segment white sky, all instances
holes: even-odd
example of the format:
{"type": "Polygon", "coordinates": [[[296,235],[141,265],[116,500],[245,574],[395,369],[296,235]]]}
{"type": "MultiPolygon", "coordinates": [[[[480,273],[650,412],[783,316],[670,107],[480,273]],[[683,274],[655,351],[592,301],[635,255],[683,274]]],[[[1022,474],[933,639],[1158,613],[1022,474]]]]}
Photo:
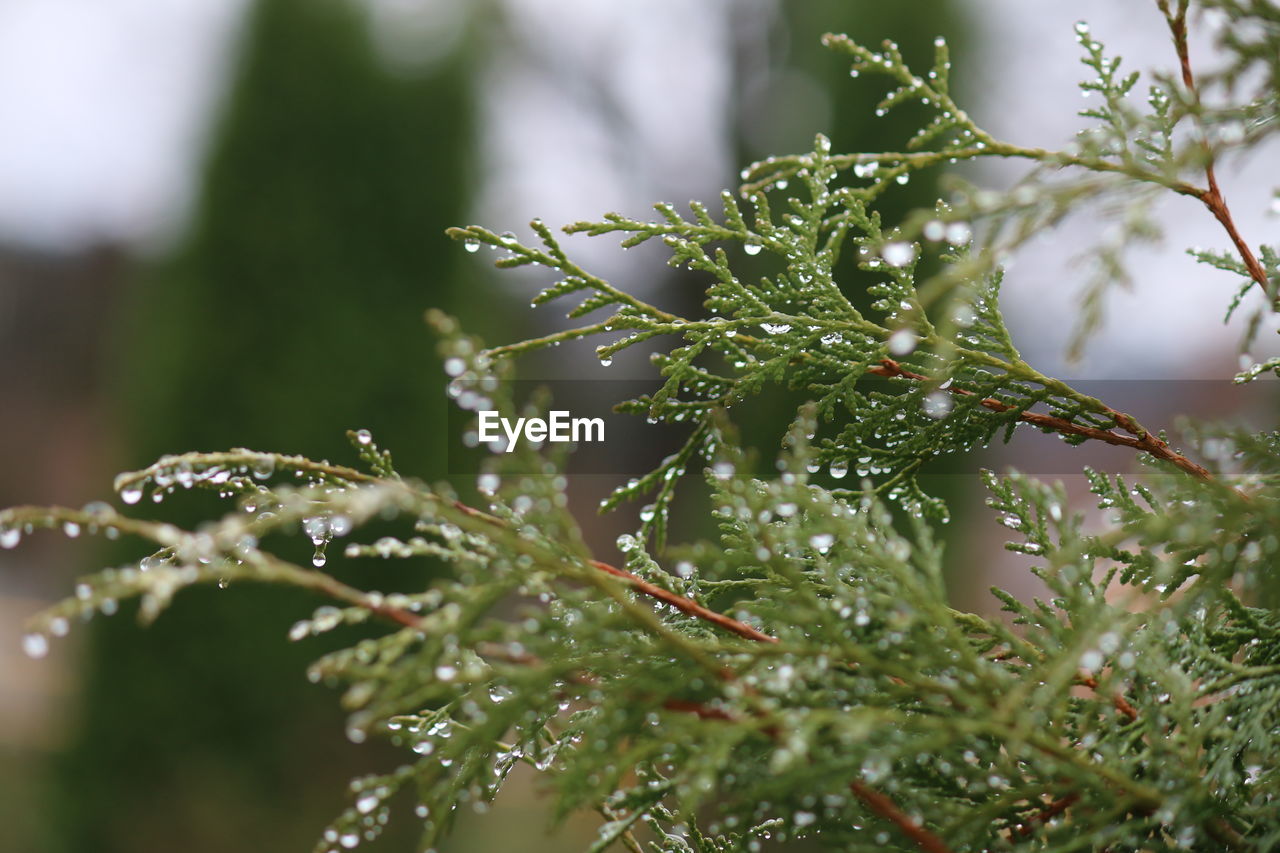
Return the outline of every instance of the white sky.
{"type": "Polygon", "coordinates": [[[202,138],[216,96],[222,89],[230,39],[245,0],[183,0],[173,3],[150,0],[0,0],[0,223],[2,239],[56,248],[73,247],[101,240],[153,241],[171,231],[189,201],[202,138]]]}
{"type": "MultiPolygon", "coordinates": [[[[1206,209],[1190,199],[1170,197],[1161,202],[1154,217],[1166,226],[1166,242],[1129,251],[1135,286],[1133,292],[1114,292],[1107,313],[1109,319],[1090,354],[1078,365],[1065,365],[1062,358],[1087,272],[1075,259],[1100,235],[1099,222],[1080,216],[1035,242],[1018,255],[1006,279],[1002,302],[1026,358],[1051,374],[1089,378],[1152,378],[1166,374],[1215,379],[1236,368],[1245,305],[1229,328],[1220,324],[1238,279],[1198,264],[1184,253],[1185,247],[1230,248],[1228,238],[1206,209]]],[[[1090,24],[1092,36],[1123,57],[1122,71],[1176,68],[1170,37],[1153,1],[1082,0],[1060,3],[1019,0],[969,0],[968,4],[980,18],[985,60],[975,89],[983,93],[983,102],[970,112],[995,136],[1025,145],[1062,148],[1089,120],[1073,114],[1091,104],[1080,95],[1075,83],[1094,74],[1078,61],[1083,51],[1075,41],[1074,24],[1082,18],[1090,24]]],[[[1252,245],[1280,242],[1280,220],[1268,212],[1276,174],[1263,165],[1280,161],[1280,148],[1274,138],[1265,151],[1256,152],[1248,164],[1221,164],[1217,174],[1241,232],[1252,245]]],[[[1212,66],[1212,46],[1203,39],[1192,42],[1191,59],[1201,69],[1212,66]]],[[[1274,332],[1263,330],[1251,354],[1258,359],[1277,351],[1274,332]]],[[[1007,177],[1021,174],[1026,168],[1006,163],[996,173],[1007,177]]],[[[1150,78],[1144,74],[1134,93],[1144,96],[1150,78]]]]}

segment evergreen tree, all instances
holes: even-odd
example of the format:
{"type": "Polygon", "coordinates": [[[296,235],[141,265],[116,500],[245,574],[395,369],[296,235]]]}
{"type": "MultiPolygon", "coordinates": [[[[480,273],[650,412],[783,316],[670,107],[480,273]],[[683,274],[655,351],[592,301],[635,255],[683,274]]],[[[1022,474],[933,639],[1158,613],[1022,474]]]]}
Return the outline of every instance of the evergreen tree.
{"type": "MultiPolygon", "coordinates": [[[[1267,593],[1280,551],[1280,433],[1226,425],[1188,426],[1179,446],[1123,411],[1035,368],[1021,357],[999,311],[1001,263],[1030,237],[1099,200],[1174,193],[1197,200],[1223,228],[1225,251],[1194,252],[1240,285],[1231,309],[1250,306],[1249,337],[1278,307],[1280,252],[1241,236],[1214,173],[1220,158],[1270,140],[1280,125],[1280,10],[1263,0],[1204,0],[1191,18],[1186,0],[1157,0],[1172,39],[1172,71],[1152,77],[1144,106],[1133,96],[1138,81],[1080,24],[1094,124],[1063,151],[1031,149],[991,137],[952,100],[945,41],[927,68],[908,65],[892,41],[873,49],[842,35],[825,39],[857,72],[889,81],[881,112],[913,103],[926,118],[901,150],[837,154],[824,136],[806,153],[768,158],[746,170],[740,196],[725,192],[720,211],[660,204],[651,222],[615,215],[567,226],[568,233],[620,235],[626,247],[657,239],[707,287],[704,313],[680,317],[618,289],[577,264],[540,220],[529,243],[476,225],[451,231],[470,250],[493,246],[499,267],[539,265],[553,278],[534,303],[573,297],[572,317],[600,317],[574,329],[486,350],[443,313],[432,312],[453,394],[462,407],[529,417],[545,402],[510,399],[513,357],[568,340],[601,336],[600,360],[643,342],[676,339],[654,357],[664,381],[622,410],[689,426],[688,443],[651,473],[620,487],[605,508],[645,499],[635,534],[618,539],[623,566],[589,554],[566,504],[562,445],[522,442],[491,455],[472,495],[402,477],[368,431],[349,433],[359,467],[250,450],[172,455],[116,481],[125,504],[176,487],[214,490],[233,502],[228,513],[196,529],[138,519],[108,508],[7,510],[0,544],[15,545],[27,528],[61,525],[141,538],[159,549],[144,561],[88,577],[76,596],[35,618],[26,649],[37,656],[78,617],[130,596],[151,619],[185,586],[258,580],[311,590],[333,600],[288,632],[297,641],[349,625],[385,624],[387,630],[323,656],[307,670],[313,680],[342,686],[351,737],[384,736],[406,756],[399,768],[355,781],[350,805],[322,835],[317,851],[349,850],[382,833],[396,792],[408,789],[429,850],[463,807],[486,807],[517,762],[544,772],[561,812],[595,808],[604,818],[595,850],[732,851],[806,838],[831,850],[1273,850],[1280,846],[1276,734],[1280,692],[1280,620],[1267,593]],[[990,619],[949,606],[937,530],[948,510],[918,479],[933,461],[1032,429],[1132,449],[1156,477],[1087,471],[1103,515],[1088,526],[1058,486],[1021,475],[984,474],[991,507],[1052,597],[1026,602],[996,589],[1008,619],[990,619]],[[372,592],[281,556],[282,533],[343,542],[344,555],[446,559],[451,573],[411,593],[372,592]],[[987,157],[1027,160],[1032,171],[1008,194],[965,187],[890,226],[881,214],[880,197],[921,168],[987,157]],[[805,393],[769,476],[754,476],[733,424],[736,404],[777,383],[805,393]],[[691,470],[704,474],[720,537],[676,546],[666,540],[671,495],[691,470]],[[1187,50],[1188,24],[1212,14],[1225,63],[1199,75],[1187,50]],[[834,269],[845,256],[870,276],[871,305],[859,309],[834,269]],[[357,533],[393,517],[403,530],[370,542],[357,533]],[[772,265],[747,279],[736,270],[757,256],[772,265]]],[[[1106,281],[1116,281],[1123,238],[1098,251],[1106,281]]],[[[1157,223],[1133,216],[1116,223],[1121,235],[1146,236],[1157,223]]],[[[1097,330],[1098,293],[1081,312],[1079,339],[1097,330]]],[[[1241,371],[1238,383],[1280,370],[1273,359],[1241,371]]]]}
{"type": "MultiPolygon", "coordinates": [[[[258,0],[246,22],[237,74],[210,147],[201,196],[188,234],[173,257],[140,272],[129,299],[115,386],[123,456],[134,465],[186,447],[277,446],[321,458],[343,450],[342,429],[357,420],[395,437],[407,467],[434,475],[438,448],[425,439],[442,428],[447,403],[434,387],[440,366],[421,328],[421,310],[450,302],[463,265],[442,230],[462,215],[469,122],[460,55],[413,75],[394,73],[377,56],[364,10],[345,0],[258,0]]],[[[248,845],[258,849],[300,849],[341,801],[342,785],[366,757],[343,739],[338,711],[298,674],[314,651],[279,643],[278,613],[306,611],[312,600],[294,590],[252,596],[213,587],[177,604],[178,612],[154,626],[153,644],[142,649],[127,621],[102,621],[86,649],[84,701],[47,815],[62,850],[98,853],[184,850],[213,853],[248,845]]],[[[154,509],[166,522],[195,526],[217,503],[173,502],[154,509]]],[[[111,561],[141,557],[135,543],[112,543],[111,561]]],[[[295,548],[288,554],[307,563],[312,550],[295,548]]]]}

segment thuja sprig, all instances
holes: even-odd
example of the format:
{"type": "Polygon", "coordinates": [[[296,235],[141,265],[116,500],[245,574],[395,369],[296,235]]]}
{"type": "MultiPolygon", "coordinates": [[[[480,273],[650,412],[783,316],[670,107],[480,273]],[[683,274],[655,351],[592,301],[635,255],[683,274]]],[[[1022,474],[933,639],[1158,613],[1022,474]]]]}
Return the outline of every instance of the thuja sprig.
{"type": "MultiPolygon", "coordinates": [[[[1210,473],[1128,415],[1035,369],[1020,356],[999,313],[999,273],[971,280],[964,296],[936,323],[921,300],[915,272],[918,253],[925,247],[884,228],[863,194],[837,183],[838,173],[828,140],[819,136],[806,168],[792,176],[807,197],[787,199],[788,214],[776,213],[766,193],[758,191],[747,200],[750,216],[730,193],[722,194],[719,218],[695,201],[687,218],[669,204],[656,205],[660,218],[648,222],[614,214],[565,227],[568,233],[621,234],[624,247],[659,238],[670,250],[670,263],[708,278],[705,318],[682,318],[647,304],[625,304],[607,318],[594,324],[487,351],[490,357],[512,356],[578,337],[622,333],[596,350],[606,365],[619,352],[661,335],[678,335],[684,343],[653,358],[665,380],[652,394],[623,404],[622,410],[693,426],[687,443],[654,471],[623,486],[604,505],[652,494],[640,530],[662,542],[675,481],[696,456],[713,463],[724,441],[711,420],[772,382],[803,389],[818,402],[820,415],[836,424],[836,435],[821,443],[817,461],[838,477],[853,469],[861,476],[884,474],[886,491],[914,512],[946,513],[916,486],[916,476],[928,458],[985,444],[1000,431],[1007,441],[1017,424],[1028,423],[1076,442],[1093,439],[1142,451],[1202,480],[1210,473]],[[882,277],[870,286],[873,314],[856,309],[835,278],[836,261],[847,244],[863,270],[882,277]],[[739,275],[735,246],[745,254],[774,259],[776,270],[752,280],[739,275]],[[893,379],[894,391],[864,390],[859,382],[868,375],[893,379]]],[[[542,293],[589,292],[584,304],[617,304],[609,285],[598,285],[561,253],[552,257],[513,238],[506,240],[511,256],[577,272],[542,293]]],[[[939,257],[946,264],[969,271],[970,253],[954,250],[939,257]]],[[[451,232],[465,242],[480,232],[475,227],[451,232]]],[[[552,242],[543,225],[534,223],[546,246],[552,242]]]]}
{"type": "MultiPolygon", "coordinates": [[[[1225,230],[1247,277],[1240,294],[1261,285],[1272,311],[1277,301],[1277,268],[1260,259],[1239,232],[1214,176],[1214,161],[1221,152],[1249,144],[1268,123],[1256,115],[1262,100],[1256,98],[1239,107],[1204,108],[1190,67],[1185,4],[1158,3],[1169,24],[1182,70],[1176,75],[1158,75],[1148,94],[1145,113],[1129,97],[1139,79],[1138,72],[1119,74],[1121,59],[1110,55],[1082,21],[1075,32],[1086,53],[1082,61],[1095,75],[1080,84],[1083,94],[1097,96],[1101,104],[1081,111],[1099,124],[1080,133],[1072,147],[1056,151],[995,139],[954,103],[946,83],[946,46],[939,40],[934,68],[924,77],[912,71],[891,41],[876,52],[843,36],[828,36],[826,44],[851,56],[855,74],[872,73],[889,79],[896,86],[878,108],[882,112],[910,99],[932,109],[935,117],[901,150],[835,155],[829,159],[839,168],[851,170],[856,178],[872,178],[872,184],[860,191],[872,199],[918,169],[983,157],[1028,160],[1038,165],[1013,191],[1002,194],[959,185],[949,204],[935,213],[920,212],[903,222],[902,235],[915,240],[935,221],[981,224],[987,230],[986,247],[967,262],[944,271],[920,289],[925,305],[977,275],[989,274],[1005,254],[1084,205],[1108,198],[1128,199],[1115,239],[1096,253],[1096,274],[1084,294],[1085,308],[1072,345],[1073,355],[1080,356],[1087,337],[1100,325],[1102,297],[1114,283],[1128,281],[1118,248],[1135,239],[1152,240],[1159,236],[1155,225],[1131,199],[1135,188],[1163,189],[1200,200],[1225,230]],[[1199,128],[1190,143],[1177,144],[1177,126],[1190,117],[1199,128]],[[1184,176],[1193,169],[1202,172],[1208,183],[1201,187],[1184,176]],[[1218,127],[1241,127],[1238,133],[1209,134],[1218,127]],[[1074,175],[1069,181],[1053,174],[1065,169],[1074,175]]],[[[808,155],[768,158],[743,171],[744,194],[772,187],[813,166],[808,155]]],[[[1234,10],[1242,18],[1266,18],[1267,10],[1234,10]]],[[[1250,341],[1262,315],[1255,315],[1245,339],[1250,341]]],[[[1274,250],[1264,246],[1260,251],[1274,257],[1274,250]]]]}
{"type": "MultiPolygon", "coordinates": [[[[427,316],[441,340],[449,394],[462,410],[537,413],[546,400],[511,398],[512,355],[601,334],[600,359],[666,335],[677,343],[653,356],[662,380],[621,409],[690,427],[686,444],[651,473],[621,487],[606,504],[653,493],[638,533],[617,539],[621,562],[592,552],[571,512],[561,448],[523,446],[488,456],[474,486],[404,477],[366,430],[348,433],[361,467],[246,449],[170,456],[116,481],[127,506],[207,488],[228,501],[226,513],[193,529],[133,518],[99,502],[80,510],[21,507],[0,512],[0,547],[11,548],[40,528],[136,539],[152,553],[84,579],[69,598],[34,618],[23,646],[38,657],[76,621],[138,599],[143,620],[157,619],[175,593],[192,584],[278,583],[308,591],[321,602],[286,630],[295,642],[358,624],[362,638],[315,661],[307,676],[342,689],[351,740],[383,737],[404,751],[404,764],[353,782],[349,806],[324,832],[316,851],[348,850],[380,835],[397,792],[412,792],[423,850],[433,849],[463,806],[491,803],[517,762],[547,777],[560,815],[583,808],[603,817],[594,851],[621,845],[637,853],[646,826],[661,850],[734,851],[806,839],[832,849],[967,850],[1267,850],[1280,843],[1274,732],[1280,724],[1280,624],[1270,598],[1280,546],[1280,436],[1238,428],[1188,426],[1183,432],[1197,462],[1117,408],[1037,370],[1021,356],[1000,313],[998,254],[1055,222],[1082,202],[1137,184],[1196,196],[1233,232],[1212,163],[1225,148],[1263,137],[1256,128],[1235,142],[1207,132],[1231,110],[1205,109],[1188,71],[1186,5],[1161,2],[1181,65],[1182,84],[1161,77],[1144,114],[1127,101],[1137,82],[1082,31],[1101,126],[1068,154],[1018,148],[989,138],[951,100],[945,44],[927,75],[912,74],[893,44],[875,52],[833,36],[859,73],[885,76],[894,87],[880,109],[915,100],[933,116],[901,154],[835,154],[822,136],[808,154],[770,160],[748,173],[745,198],[725,192],[719,207],[658,205],[652,222],[612,214],[565,230],[666,245],[672,262],[707,285],[703,315],[682,317],[628,294],[573,262],[544,222],[533,222],[534,245],[474,225],[450,232],[468,248],[494,247],[501,267],[539,265],[556,276],[533,302],[575,297],[570,317],[607,316],[571,330],[488,350],[438,311],[427,316]],[[1012,436],[1020,426],[1133,449],[1164,478],[1085,471],[1100,515],[1085,517],[1061,488],[1019,475],[983,474],[991,509],[1044,592],[1026,598],[995,589],[1004,619],[957,610],[949,598],[942,545],[934,523],[946,510],[916,482],[932,459],[1012,436]],[[1036,160],[1044,172],[1070,166],[1083,176],[1058,186],[1035,175],[1006,195],[967,191],[891,226],[875,210],[880,197],[916,167],[991,154],[1036,160]],[[754,478],[732,421],[737,405],[771,383],[802,390],[806,399],[783,437],[774,475],[754,478]],[[434,561],[439,570],[424,588],[366,590],[325,570],[332,544],[340,556],[434,561]],[[717,530],[712,540],[668,547],[665,522],[678,480],[701,473],[717,530]],[[866,274],[869,299],[854,299],[837,269],[845,254],[866,274]],[[280,555],[290,536],[315,545],[310,568],[280,555]],[[1207,131],[1182,150],[1173,129],[1189,115],[1207,131]],[[925,254],[943,269],[931,283],[917,275],[925,254]],[[1181,182],[1191,167],[1205,174],[1209,191],[1181,182]]],[[[1236,255],[1204,254],[1204,260],[1270,288],[1276,253],[1262,247],[1263,283],[1238,245],[1236,255]]],[[[1267,23],[1271,12],[1224,0],[1213,5],[1267,23]]],[[[1235,69],[1269,61],[1240,41],[1235,69]]],[[[1242,371],[1241,382],[1276,368],[1273,360],[1242,371]]]]}

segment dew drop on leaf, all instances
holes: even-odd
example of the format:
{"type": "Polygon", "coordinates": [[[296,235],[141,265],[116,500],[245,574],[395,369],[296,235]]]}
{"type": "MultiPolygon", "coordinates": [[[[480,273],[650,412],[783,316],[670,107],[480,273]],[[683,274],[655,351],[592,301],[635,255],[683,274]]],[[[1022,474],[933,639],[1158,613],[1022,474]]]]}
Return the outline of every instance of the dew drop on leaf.
{"type": "Polygon", "coordinates": [[[966,222],[953,222],[946,227],[945,232],[945,237],[948,243],[954,246],[959,246],[968,242],[972,236],[972,229],[966,222]]]}
{"type": "Polygon", "coordinates": [[[29,658],[36,659],[42,658],[47,655],[49,648],[48,640],[43,634],[37,633],[29,633],[24,635],[21,642],[23,651],[29,658]]]}
{"type": "Polygon", "coordinates": [[[915,349],[918,339],[916,335],[909,329],[898,329],[888,338],[888,349],[891,354],[898,356],[904,356],[909,354],[915,349]]]}
{"type": "Polygon", "coordinates": [[[826,553],[834,543],[834,535],[827,533],[811,535],[808,541],[809,545],[821,553],[826,553]]]}
{"type": "Polygon", "coordinates": [[[923,402],[923,409],[926,416],[935,419],[940,419],[946,416],[952,409],[952,400],[949,394],[943,391],[934,391],[926,396],[923,402]]]}
{"type": "Polygon", "coordinates": [[[915,249],[911,244],[904,242],[894,242],[885,245],[881,253],[884,260],[893,267],[903,267],[909,264],[915,257],[915,249]]]}

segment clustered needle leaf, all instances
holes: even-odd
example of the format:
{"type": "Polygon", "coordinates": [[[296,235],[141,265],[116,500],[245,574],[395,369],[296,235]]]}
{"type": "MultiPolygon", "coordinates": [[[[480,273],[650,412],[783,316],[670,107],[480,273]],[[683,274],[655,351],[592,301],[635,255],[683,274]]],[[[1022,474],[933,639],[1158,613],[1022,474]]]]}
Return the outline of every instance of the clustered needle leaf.
{"type": "MultiPolygon", "coordinates": [[[[1082,298],[1080,346],[1100,326],[1106,290],[1127,279],[1123,248],[1158,234],[1148,201],[1170,191],[1199,201],[1224,230],[1223,248],[1194,249],[1195,257],[1238,280],[1230,311],[1250,302],[1249,342],[1272,316],[1280,280],[1276,248],[1246,243],[1213,173],[1216,160],[1264,141],[1280,123],[1280,15],[1264,0],[1156,1],[1173,40],[1174,70],[1154,76],[1143,107],[1132,100],[1140,82],[1080,24],[1091,127],[1060,152],[995,140],[952,100],[947,46],[939,40],[929,71],[914,72],[892,42],[873,50],[841,35],[825,40],[860,75],[889,81],[880,113],[912,101],[926,117],[902,150],[841,154],[820,134],[811,151],[760,161],[717,204],[659,205],[649,221],[615,214],[566,226],[567,235],[618,236],[625,248],[656,240],[706,293],[701,314],[683,317],[621,290],[576,263],[551,227],[535,219],[532,243],[476,225],[450,231],[469,250],[492,247],[499,267],[539,266],[551,277],[532,304],[566,300],[574,328],[489,349],[433,310],[450,395],[462,410],[536,416],[550,401],[512,398],[513,359],[564,342],[593,338],[602,364],[636,345],[656,346],[654,390],[618,404],[621,411],[688,428],[684,444],[652,471],[618,487],[603,508],[646,499],[614,565],[593,554],[570,507],[564,447],[524,445],[489,454],[474,486],[404,476],[367,430],[348,433],[359,467],[248,449],[168,456],[115,482],[126,506],[204,488],[227,500],[227,511],[192,530],[136,518],[99,501],[82,509],[19,507],[0,512],[0,547],[12,548],[40,528],[139,540],[150,554],[84,578],[71,596],[33,618],[23,648],[38,658],[75,623],[137,599],[142,621],[158,618],[176,593],[194,584],[279,583],[311,591],[322,603],[283,631],[293,641],[350,630],[361,638],[316,660],[307,677],[341,689],[351,741],[382,737],[403,750],[399,765],[352,782],[349,805],[321,834],[316,853],[339,853],[379,837],[406,791],[424,852],[434,850],[462,810],[487,810],[517,763],[544,779],[557,817],[587,810],[602,820],[592,851],[752,852],[801,840],[833,850],[1223,851],[1280,849],[1280,626],[1274,580],[1280,556],[1280,432],[1217,424],[1181,424],[1181,448],[1116,407],[1038,370],[1023,358],[999,309],[1004,260],[1027,240],[1082,210],[1115,215],[1118,236],[1095,252],[1097,274],[1082,298]],[[1043,591],[1029,597],[994,588],[1000,618],[955,609],[944,564],[945,505],[919,479],[938,458],[1017,438],[1026,428],[1133,449],[1138,473],[1085,471],[1097,507],[1083,508],[1060,486],[1016,473],[982,475],[990,509],[1043,591]],[[883,222],[878,200],[919,170],[990,156],[1028,161],[1029,174],[1006,193],[953,183],[949,197],[896,223],[883,222]],[[804,397],[762,477],[736,430],[741,404],[773,386],[804,397]],[[429,560],[438,570],[427,587],[381,591],[356,587],[325,571],[330,557],[429,560]],[[668,543],[672,503],[701,481],[712,504],[712,539],[668,543]],[[1225,62],[1199,80],[1192,72],[1186,33],[1201,22],[1212,30],[1225,62]],[[300,536],[315,548],[310,567],[280,556],[300,536]]],[[[1280,360],[1244,365],[1237,384],[1280,372],[1280,360]]]]}

